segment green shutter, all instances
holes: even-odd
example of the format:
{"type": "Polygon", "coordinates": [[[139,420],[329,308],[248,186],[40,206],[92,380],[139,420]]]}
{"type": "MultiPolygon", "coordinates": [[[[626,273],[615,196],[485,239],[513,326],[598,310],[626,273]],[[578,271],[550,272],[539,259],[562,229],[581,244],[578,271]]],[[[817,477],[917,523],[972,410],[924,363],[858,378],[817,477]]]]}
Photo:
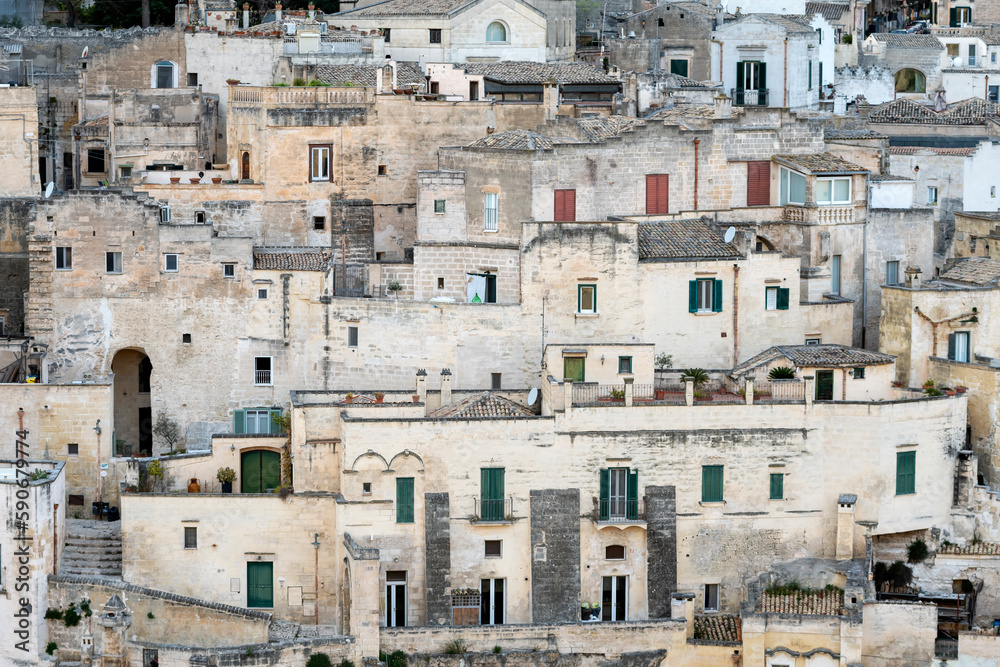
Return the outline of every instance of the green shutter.
{"type": "Polygon", "coordinates": [[[758,89],[761,93],[766,90],[766,63],[760,61],[759,66],[759,70],[758,89]]]}
{"type": "Polygon", "coordinates": [[[744,90],[745,82],[745,63],[742,61],[738,61],[736,65],[737,66],[736,73],[737,80],[737,84],[736,88],[740,91],[744,90]]]}
{"type": "Polygon", "coordinates": [[[481,518],[485,521],[503,521],[504,517],[504,468],[482,468],[481,473],[481,518]]]}
{"type": "Polygon", "coordinates": [[[812,60],[808,60],[808,89],[811,90],[813,86],[813,73],[812,60]]]}
{"type": "Polygon", "coordinates": [[[722,281],[715,279],[713,282],[713,312],[722,312],[723,308],[723,298],[722,281]]]}
{"type": "Polygon", "coordinates": [[[280,474],[280,454],[272,451],[260,451],[260,468],[261,492],[269,492],[281,485],[280,474]]]}
{"type": "Polygon", "coordinates": [[[275,422],[275,417],[280,418],[282,414],[282,409],[273,409],[269,411],[269,430],[270,434],[279,435],[281,431],[280,425],[275,422]]]}
{"type": "Polygon", "coordinates": [[[821,60],[818,64],[818,83],[821,88],[823,85],[823,63],[821,60]]]}
{"type": "Polygon", "coordinates": [[[957,12],[957,8],[951,7],[949,11],[949,27],[958,27],[957,12]]]}
{"type": "Polygon", "coordinates": [[[723,466],[715,465],[710,466],[706,465],[703,469],[702,494],[702,502],[721,502],[723,499],[723,466]]]}
{"type": "Polygon", "coordinates": [[[234,434],[245,434],[245,410],[235,410],[234,413],[234,434]]]}
{"type": "Polygon", "coordinates": [[[777,297],[777,310],[788,310],[789,306],[789,295],[790,291],[789,288],[778,288],[777,297]]]}
{"type": "Polygon", "coordinates": [[[638,519],[638,470],[628,470],[627,476],[626,518],[633,521],[638,519]]]}
{"type": "Polygon", "coordinates": [[[691,280],[689,283],[689,312],[693,313],[697,312],[698,280],[691,280]]]}
{"type": "Polygon", "coordinates": [[[396,491],[397,495],[396,502],[396,523],[414,523],[414,478],[397,478],[396,491]]]}
{"type": "Polygon", "coordinates": [[[770,500],[779,500],[783,499],[783,473],[772,473],[770,476],[770,500]]]}
{"type": "Polygon", "coordinates": [[[896,482],[896,495],[907,495],[915,493],[915,456],[916,452],[897,452],[897,459],[896,482]]]}
{"type": "Polygon", "coordinates": [[[600,487],[599,510],[599,520],[608,520],[609,516],[610,498],[610,469],[600,469],[600,487]]]}
{"type": "Polygon", "coordinates": [[[956,360],[956,334],[953,333],[948,335],[948,360],[956,360]]]}
{"type": "Polygon", "coordinates": [[[241,458],[240,480],[241,484],[241,493],[259,493],[261,488],[261,481],[260,474],[261,472],[259,451],[243,452],[241,458]]]}

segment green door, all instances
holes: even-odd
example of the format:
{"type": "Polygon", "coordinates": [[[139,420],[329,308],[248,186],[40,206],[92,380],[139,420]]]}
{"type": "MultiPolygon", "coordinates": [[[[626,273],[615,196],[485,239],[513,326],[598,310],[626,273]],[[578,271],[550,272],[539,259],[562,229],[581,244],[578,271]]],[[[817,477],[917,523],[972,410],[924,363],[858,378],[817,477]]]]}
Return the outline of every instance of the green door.
{"type": "Polygon", "coordinates": [[[481,510],[480,514],[483,521],[501,521],[505,520],[504,503],[504,468],[481,468],[481,510]]]}
{"type": "Polygon", "coordinates": [[[585,357],[564,357],[564,379],[572,379],[573,382],[585,382],[585,357]]]}
{"type": "Polygon", "coordinates": [[[253,608],[273,608],[273,562],[247,562],[247,606],[253,608]]]}
{"type": "Polygon", "coordinates": [[[259,450],[242,453],[241,459],[241,493],[262,493],[269,492],[280,485],[280,454],[276,452],[259,450]]]}
{"type": "Polygon", "coordinates": [[[833,400],[834,371],[830,370],[822,370],[817,371],[816,386],[816,400],[833,400]]]}

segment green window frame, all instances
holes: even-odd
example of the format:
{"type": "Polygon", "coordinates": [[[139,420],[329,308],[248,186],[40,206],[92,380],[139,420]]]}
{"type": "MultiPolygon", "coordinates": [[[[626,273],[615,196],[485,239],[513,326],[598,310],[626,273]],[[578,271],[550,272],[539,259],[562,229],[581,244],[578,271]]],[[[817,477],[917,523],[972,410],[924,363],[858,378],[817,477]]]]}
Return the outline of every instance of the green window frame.
{"type": "Polygon", "coordinates": [[[855,380],[864,379],[865,377],[865,367],[854,367],[853,370],[853,377],[855,380]]]}
{"type": "Polygon", "coordinates": [[[606,468],[600,470],[600,496],[598,516],[600,521],[609,521],[613,513],[616,518],[621,518],[621,508],[613,507],[611,495],[611,472],[624,470],[626,483],[625,509],[624,518],[628,521],[634,521],[638,519],[639,512],[638,501],[638,470],[632,470],[628,468],[606,468]]]}
{"type": "Polygon", "coordinates": [[[442,214],[446,213],[446,200],[442,199],[434,199],[434,214],[442,214]]]}
{"type": "Polygon", "coordinates": [[[630,356],[619,356],[618,361],[618,374],[632,374],[633,371],[632,366],[632,362],[633,358],[630,356]]]}
{"type": "Polygon", "coordinates": [[[915,494],[915,451],[908,451],[906,452],[897,452],[896,463],[896,495],[910,495],[915,494]]]}
{"type": "Polygon", "coordinates": [[[281,417],[283,411],[279,408],[257,407],[253,408],[248,408],[234,411],[233,416],[233,434],[246,434],[246,416],[248,411],[268,411],[269,427],[269,434],[276,435],[280,435],[281,431],[281,427],[275,420],[276,417],[281,417]]]}
{"type": "Polygon", "coordinates": [[[703,473],[702,478],[702,502],[708,503],[724,501],[724,465],[703,465],[702,468],[703,473]]]}
{"type": "Polygon", "coordinates": [[[812,60],[808,60],[808,88],[810,91],[813,87],[813,64],[812,60]]]}
{"type": "Polygon", "coordinates": [[[577,313],[582,314],[597,314],[597,284],[578,284],[578,302],[577,313]],[[585,302],[589,302],[590,309],[584,309],[585,302]]]}
{"type": "Polygon", "coordinates": [[[505,521],[505,499],[504,495],[505,479],[505,468],[481,468],[481,498],[480,517],[482,521],[505,521]]]}
{"type": "Polygon", "coordinates": [[[783,491],[783,483],[784,473],[770,473],[770,491],[769,500],[784,500],[783,491]]]}
{"type": "Polygon", "coordinates": [[[765,310],[788,310],[790,297],[790,292],[789,288],[785,288],[769,286],[765,288],[765,310]]]}
{"type": "Polygon", "coordinates": [[[414,478],[396,478],[396,524],[410,523],[414,523],[414,478]]]}
{"type": "Polygon", "coordinates": [[[723,306],[723,289],[721,280],[712,278],[706,279],[702,278],[689,281],[689,313],[722,312],[723,306]],[[701,283],[711,284],[700,288],[701,283]],[[710,303],[705,302],[710,298],[710,303]]]}

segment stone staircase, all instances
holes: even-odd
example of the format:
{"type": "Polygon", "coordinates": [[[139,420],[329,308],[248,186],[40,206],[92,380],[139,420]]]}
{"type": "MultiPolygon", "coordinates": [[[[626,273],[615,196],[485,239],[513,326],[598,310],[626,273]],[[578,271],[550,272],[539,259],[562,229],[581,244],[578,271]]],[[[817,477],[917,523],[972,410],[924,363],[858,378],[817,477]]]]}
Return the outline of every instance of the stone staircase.
{"type": "Polygon", "coordinates": [[[60,575],[92,576],[118,579],[122,579],[122,548],[120,528],[121,522],[110,523],[97,521],[72,519],[67,521],[63,552],[59,571],[60,575]]]}

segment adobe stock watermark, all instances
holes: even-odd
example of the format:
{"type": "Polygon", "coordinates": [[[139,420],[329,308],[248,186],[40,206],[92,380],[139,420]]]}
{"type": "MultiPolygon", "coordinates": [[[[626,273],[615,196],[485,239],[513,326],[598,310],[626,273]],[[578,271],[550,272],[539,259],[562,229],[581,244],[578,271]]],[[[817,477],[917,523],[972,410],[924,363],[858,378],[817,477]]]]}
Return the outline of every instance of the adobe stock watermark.
{"type": "Polygon", "coordinates": [[[31,515],[30,496],[30,478],[27,436],[29,432],[23,428],[24,410],[18,409],[19,429],[16,433],[15,477],[17,485],[14,524],[16,549],[14,553],[16,565],[16,573],[14,591],[19,594],[13,621],[14,634],[20,641],[15,642],[15,649],[29,652],[29,640],[31,636],[32,608],[30,597],[30,544],[33,538],[27,535],[31,515]]]}

